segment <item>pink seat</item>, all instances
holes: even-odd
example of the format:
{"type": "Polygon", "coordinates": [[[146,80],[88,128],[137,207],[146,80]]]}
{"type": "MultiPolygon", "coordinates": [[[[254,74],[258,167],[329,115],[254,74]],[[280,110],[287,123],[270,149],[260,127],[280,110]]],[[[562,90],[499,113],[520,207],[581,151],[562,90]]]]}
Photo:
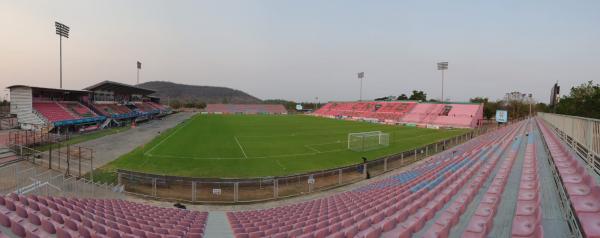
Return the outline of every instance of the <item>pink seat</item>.
{"type": "Polygon", "coordinates": [[[573,184],[565,183],[565,186],[567,190],[567,193],[572,196],[584,196],[590,194],[590,193],[592,189],[589,185],[585,184],[573,184]]]}
{"type": "Polygon", "coordinates": [[[448,237],[449,231],[449,226],[446,226],[435,223],[429,228],[423,236],[423,238],[444,238],[448,237]]]}
{"type": "Polygon", "coordinates": [[[485,203],[481,203],[477,208],[475,212],[475,215],[483,217],[493,217],[495,214],[495,209],[494,205],[485,203]]]}
{"type": "Polygon", "coordinates": [[[533,201],[518,201],[517,203],[515,216],[529,216],[534,215],[540,205],[539,202],[533,201]]]}
{"type": "Polygon", "coordinates": [[[11,220],[11,224],[10,227],[13,234],[19,237],[24,237],[26,236],[26,232],[24,227],[20,224],[17,222],[13,220],[11,220]]]}
{"type": "Polygon", "coordinates": [[[575,196],[571,197],[571,201],[573,205],[573,206],[578,213],[581,212],[593,212],[595,213],[600,212],[600,197],[592,196],[593,195],[590,195],[586,196],[575,196]]]}
{"type": "Polygon", "coordinates": [[[578,215],[583,231],[588,238],[600,238],[600,214],[596,213],[578,213],[578,215]]]}
{"type": "Polygon", "coordinates": [[[485,237],[492,224],[492,219],[487,219],[484,217],[477,216],[473,216],[467,226],[464,233],[463,232],[463,237],[485,237]]]}
{"type": "Polygon", "coordinates": [[[539,215],[537,216],[517,216],[513,219],[512,232],[513,237],[543,237],[541,233],[540,224],[540,219],[539,215]]]}

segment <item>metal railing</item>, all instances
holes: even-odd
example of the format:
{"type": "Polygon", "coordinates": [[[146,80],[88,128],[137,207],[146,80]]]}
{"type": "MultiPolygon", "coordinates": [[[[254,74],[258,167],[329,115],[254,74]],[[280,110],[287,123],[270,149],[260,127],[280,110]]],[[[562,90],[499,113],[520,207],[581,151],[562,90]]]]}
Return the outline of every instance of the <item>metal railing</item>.
{"type": "Polygon", "coordinates": [[[600,176],[600,120],[596,119],[564,115],[548,113],[538,113],[538,116],[548,123],[551,127],[566,144],[573,148],[576,153],[583,158],[592,169],[600,176]]]}
{"type": "Polygon", "coordinates": [[[364,180],[370,177],[374,177],[408,165],[461,144],[477,136],[498,129],[495,124],[488,127],[480,128],[458,136],[392,155],[369,161],[365,163],[296,175],[273,177],[247,178],[235,179],[181,177],[175,176],[151,174],[120,169],[117,170],[117,182],[124,187],[126,193],[139,196],[156,199],[197,203],[195,202],[212,203],[239,203],[265,201],[306,194],[338,187],[364,180]]]}

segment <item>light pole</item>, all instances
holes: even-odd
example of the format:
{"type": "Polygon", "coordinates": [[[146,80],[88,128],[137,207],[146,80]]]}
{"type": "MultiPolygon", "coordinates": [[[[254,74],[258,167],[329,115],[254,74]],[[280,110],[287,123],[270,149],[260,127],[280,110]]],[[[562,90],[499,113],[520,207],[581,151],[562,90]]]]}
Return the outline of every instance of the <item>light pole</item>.
{"type": "Polygon", "coordinates": [[[62,90],[62,37],[68,38],[70,29],[69,27],[61,23],[57,22],[55,22],[56,32],[57,35],[59,35],[59,39],[60,61],[60,87],[62,90]]]}
{"type": "Polygon", "coordinates": [[[362,101],[362,94],[363,84],[364,72],[361,72],[357,73],[358,77],[360,80],[360,94],[359,101],[362,101]]]}
{"type": "Polygon", "coordinates": [[[139,84],[139,75],[142,63],[139,61],[137,61],[137,84],[139,84]]]}
{"type": "Polygon", "coordinates": [[[437,69],[441,71],[442,73],[442,80],[441,101],[443,104],[445,100],[444,97],[444,71],[448,69],[448,62],[438,62],[437,65],[437,69]]]}

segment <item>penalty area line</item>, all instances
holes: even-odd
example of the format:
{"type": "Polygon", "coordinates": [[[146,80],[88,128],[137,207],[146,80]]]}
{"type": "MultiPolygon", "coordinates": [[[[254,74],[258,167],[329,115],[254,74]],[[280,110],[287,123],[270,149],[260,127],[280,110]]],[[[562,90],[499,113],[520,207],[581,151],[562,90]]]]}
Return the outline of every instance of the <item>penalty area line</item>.
{"type": "Polygon", "coordinates": [[[244,156],[244,158],[248,158],[242,146],[237,137],[238,136],[234,136],[234,138],[242,152],[244,156]]]}

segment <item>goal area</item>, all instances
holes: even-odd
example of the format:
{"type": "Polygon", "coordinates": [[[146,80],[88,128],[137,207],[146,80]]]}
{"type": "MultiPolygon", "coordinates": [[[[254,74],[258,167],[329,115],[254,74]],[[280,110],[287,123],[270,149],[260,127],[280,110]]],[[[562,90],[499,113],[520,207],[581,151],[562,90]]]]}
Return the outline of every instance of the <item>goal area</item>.
{"type": "Polygon", "coordinates": [[[354,151],[367,151],[382,148],[389,146],[389,133],[385,133],[380,131],[373,131],[369,132],[349,133],[348,136],[348,149],[354,151]]]}

